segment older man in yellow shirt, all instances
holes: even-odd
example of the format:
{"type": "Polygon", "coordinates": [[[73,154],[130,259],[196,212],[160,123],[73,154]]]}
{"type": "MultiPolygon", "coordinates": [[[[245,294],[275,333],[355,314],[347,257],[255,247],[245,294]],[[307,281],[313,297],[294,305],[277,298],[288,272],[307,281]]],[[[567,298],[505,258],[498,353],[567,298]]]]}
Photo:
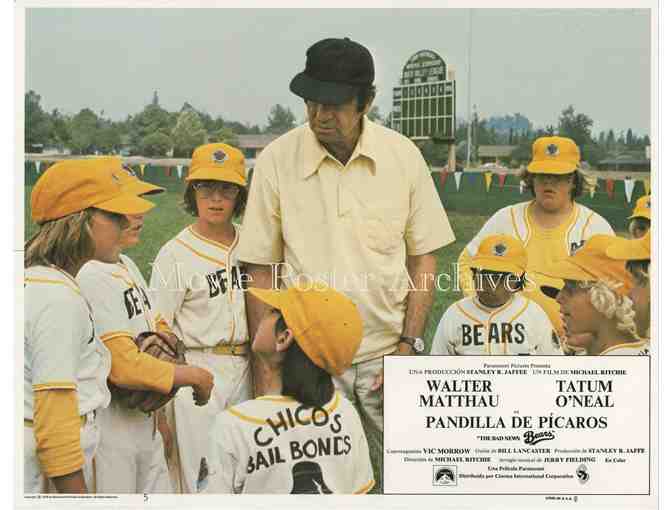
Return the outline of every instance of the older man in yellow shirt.
{"type": "MultiPolygon", "coordinates": [[[[424,350],[422,337],[432,302],[436,266],[435,251],[454,241],[454,235],[425,162],[416,146],[402,135],[368,120],[366,116],[375,95],[373,58],[364,46],[347,39],[322,39],[307,50],[306,68],[291,81],[290,90],[305,100],[308,122],[272,142],[257,159],[239,246],[239,259],[247,263],[252,287],[329,285],[347,294],[356,304],[364,320],[364,338],[349,370],[334,381],[347,397],[354,401],[370,434],[372,456],[379,465],[382,452],[382,359],[386,354],[412,354],[424,350]]],[[[264,311],[264,305],[247,294],[248,324],[253,335],[264,311]]],[[[263,385],[265,367],[259,365],[255,371],[257,386],[263,385]]]]}

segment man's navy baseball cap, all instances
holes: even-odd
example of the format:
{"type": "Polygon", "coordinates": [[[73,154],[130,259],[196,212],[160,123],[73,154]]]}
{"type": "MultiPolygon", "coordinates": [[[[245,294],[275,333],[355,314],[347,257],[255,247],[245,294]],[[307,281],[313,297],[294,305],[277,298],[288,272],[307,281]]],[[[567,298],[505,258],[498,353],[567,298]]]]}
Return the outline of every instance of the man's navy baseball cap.
{"type": "Polygon", "coordinates": [[[371,86],[374,80],[374,65],[371,53],[363,46],[347,38],[340,39],[328,38],[313,44],[306,52],[307,57],[305,69],[294,77],[290,84],[290,90],[295,94],[305,99],[324,104],[342,104],[353,98],[361,86],[371,86]]]}

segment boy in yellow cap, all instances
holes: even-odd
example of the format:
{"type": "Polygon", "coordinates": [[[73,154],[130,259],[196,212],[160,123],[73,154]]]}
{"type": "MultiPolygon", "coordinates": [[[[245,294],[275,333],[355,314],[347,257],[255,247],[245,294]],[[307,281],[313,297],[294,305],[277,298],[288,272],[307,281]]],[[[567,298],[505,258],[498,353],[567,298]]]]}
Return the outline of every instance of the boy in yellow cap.
{"type": "Polygon", "coordinates": [[[534,302],[520,294],[525,285],[525,276],[527,264],[527,255],[522,243],[513,237],[505,235],[493,235],[484,238],[471,262],[472,277],[476,295],[462,299],[449,307],[444,314],[438,326],[433,340],[431,354],[455,355],[518,354],[556,355],[561,353],[554,329],[545,311],[534,302]]]}
{"type": "Polygon", "coordinates": [[[260,323],[252,347],[263,367],[265,394],[229,408],[218,416],[210,434],[210,446],[206,465],[201,476],[201,485],[207,493],[284,494],[362,494],[372,489],[374,481],[367,440],[358,414],[352,403],[335,389],[332,376],[340,376],[349,368],[362,340],[363,323],[356,306],[349,298],[330,288],[292,288],[280,291],[251,288],[249,292],[271,307],[260,323]]]}
{"type": "Polygon", "coordinates": [[[651,225],[651,194],[640,197],[637,201],[631,215],[628,218],[628,230],[632,238],[635,239],[643,237],[649,230],[651,225]]]}
{"type": "MultiPolygon", "coordinates": [[[[115,262],[93,260],[86,263],[78,273],[76,279],[83,295],[91,305],[96,332],[112,355],[110,381],[118,386],[150,390],[166,394],[184,385],[194,386],[200,405],[204,405],[211,390],[213,378],[210,372],[199,367],[175,365],[138,352],[134,339],[140,332],[160,330],[160,317],[141,272],[130,258],[120,253],[115,262]]],[[[99,413],[98,422],[101,432],[101,439],[96,456],[96,471],[97,491],[103,493],[169,493],[173,491],[165,459],[161,437],[155,434],[156,416],[137,409],[128,409],[113,396],[110,406],[99,413]]],[[[160,187],[140,181],[129,168],[124,168],[120,158],[101,158],[99,162],[108,166],[124,191],[137,195],[153,194],[164,191],[160,187]]],[[[122,249],[138,243],[144,214],[125,216],[129,226],[122,231],[119,242],[122,249]]]]}
{"type": "Polygon", "coordinates": [[[632,278],[626,269],[624,262],[611,259],[607,255],[607,249],[618,239],[614,236],[597,235],[590,238],[574,255],[556,263],[545,273],[552,277],[564,279],[564,285],[557,297],[569,336],[567,340],[582,342],[574,347],[586,350],[586,355],[611,355],[616,354],[639,355],[648,354],[648,341],[639,337],[634,319],[635,315],[632,302],[628,296],[633,284],[632,278]]]}
{"type": "Polygon", "coordinates": [[[52,487],[60,493],[84,493],[94,490],[92,460],[99,441],[99,432],[94,415],[110,403],[107,381],[111,363],[109,352],[95,333],[91,310],[74,277],[88,260],[115,261],[121,249],[120,238],[125,214],[144,214],[153,204],[124,191],[108,165],[94,160],[70,160],[57,163],[44,172],[34,187],[31,196],[32,219],[40,226],[38,232],[25,243],[24,268],[24,494],[46,492],[52,487]]]}
{"type": "Polygon", "coordinates": [[[608,247],[606,253],[608,257],[615,260],[626,261],[626,268],[633,277],[634,283],[629,295],[633,303],[638,333],[641,337],[650,338],[650,317],[651,313],[650,270],[651,248],[651,233],[649,229],[644,236],[631,240],[619,238],[608,247]]]}
{"type": "Polygon", "coordinates": [[[247,197],[244,156],[237,148],[221,143],[201,145],[194,150],[186,182],[183,207],[197,219],[163,246],[153,263],[150,287],[155,294],[158,310],[165,322],[185,344],[187,362],[212,371],[215,378],[213,394],[208,405],[195,410],[187,396],[178,394],[167,410],[169,421],[175,430],[176,448],[169,467],[175,475],[178,493],[197,493],[197,478],[207,451],[207,434],[217,414],[229,406],[252,397],[249,343],[244,292],[246,275],[236,255],[240,229],[233,221],[244,209],[247,197]]]}
{"type": "Polygon", "coordinates": [[[494,214],[465,248],[459,259],[462,288],[467,296],[472,294],[469,267],[479,245],[486,236],[500,234],[510,235],[523,243],[528,257],[527,276],[531,283],[523,292],[529,297],[539,303],[547,310],[554,324],[561,323],[558,304],[540,292],[540,286],[546,283],[544,277],[540,273],[543,268],[552,266],[554,262],[568,256],[594,234],[614,234],[613,229],[603,217],[575,201],[584,191],[585,180],[580,170],[580,152],[573,140],[563,137],[551,136],[535,139],[532,150],[532,160],[521,176],[533,196],[532,200],[505,207],[494,214]]]}

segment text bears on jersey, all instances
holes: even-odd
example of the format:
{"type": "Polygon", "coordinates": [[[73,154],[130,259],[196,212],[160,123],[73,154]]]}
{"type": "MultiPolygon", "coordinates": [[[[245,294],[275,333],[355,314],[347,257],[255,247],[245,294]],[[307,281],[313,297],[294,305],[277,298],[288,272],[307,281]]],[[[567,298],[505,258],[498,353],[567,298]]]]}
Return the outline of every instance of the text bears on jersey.
{"type": "Polygon", "coordinates": [[[462,338],[462,345],[467,346],[474,345],[479,346],[487,343],[492,344],[509,343],[523,344],[526,340],[525,329],[525,325],[521,323],[509,323],[505,322],[497,324],[493,322],[488,325],[488,330],[485,331],[486,325],[482,324],[461,324],[462,338]]]}

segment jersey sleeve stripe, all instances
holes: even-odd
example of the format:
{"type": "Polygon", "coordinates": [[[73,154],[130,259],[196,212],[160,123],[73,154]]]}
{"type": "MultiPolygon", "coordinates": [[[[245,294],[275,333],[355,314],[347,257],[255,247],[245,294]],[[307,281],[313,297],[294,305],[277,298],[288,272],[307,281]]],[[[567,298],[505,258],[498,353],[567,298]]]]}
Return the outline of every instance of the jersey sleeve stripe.
{"type": "Polygon", "coordinates": [[[515,232],[516,237],[522,242],[523,242],[523,240],[521,236],[519,231],[514,213],[514,209],[512,206],[510,209],[511,222],[515,232]]]}
{"type": "Polygon", "coordinates": [[[121,336],[125,336],[129,337],[133,339],[135,337],[134,336],[131,332],[127,331],[113,331],[100,336],[101,341],[105,342],[110,340],[121,336]]]}
{"type": "Polygon", "coordinates": [[[229,246],[228,246],[206,238],[195,231],[191,225],[188,229],[191,235],[207,244],[211,245],[226,252],[230,252],[234,248],[238,238],[238,232],[236,229],[235,232],[234,242],[229,246]]]}
{"type": "Polygon", "coordinates": [[[589,215],[582,229],[581,234],[581,240],[585,239],[585,237],[586,231],[595,213],[593,210],[589,215]]]}
{"type": "Polygon", "coordinates": [[[373,487],[375,485],[375,481],[374,480],[370,480],[370,481],[353,493],[356,494],[365,494],[369,492],[373,487]]]}
{"type": "Polygon", "coordinates": [[[59,284],[64,286],[70,289],[80,295],[81,295],[80,290],[76,287],[65,282],[60,280],[55,280],[40,278],[26,277],[24,280],[29,283],[38,283],[55,284],[59,284]]]}
{"type": "Polygon", "coordinates": [[[522,307],[508,322],[514,322],[521,315],[526,311],[528,307],[530,302],[529,298],[526,298],[525,301],[524,305],[522,307]]]}
{"type": "Polygon", "coordinates": [[[532,223],[529,217],[529,212],[532,202],[529,202],[525,207],[523,213],[526,229],[526,238],[522,242],[526,248],[529,241],[532,237],[532,223]]]}
{"type": "Polygon", "coordinates": [[[37,384],[32,385],[33,391],[42,391],[58,389],[66,389],[70,390],[78,388],[77,387],[76,383],[69,381],[55,381],[53,382],[37,384]]]}
{"type": "Polygon", "coordinates": [[[188,245],[187,243],[180,239],[175,239],[176,242],[182,245],[187,249],[197,256],[214,263],[221,265],[222,267],[226,267],[226,262],[220,260],[213,257],[208,256],[201,252],[188,245]]]}

